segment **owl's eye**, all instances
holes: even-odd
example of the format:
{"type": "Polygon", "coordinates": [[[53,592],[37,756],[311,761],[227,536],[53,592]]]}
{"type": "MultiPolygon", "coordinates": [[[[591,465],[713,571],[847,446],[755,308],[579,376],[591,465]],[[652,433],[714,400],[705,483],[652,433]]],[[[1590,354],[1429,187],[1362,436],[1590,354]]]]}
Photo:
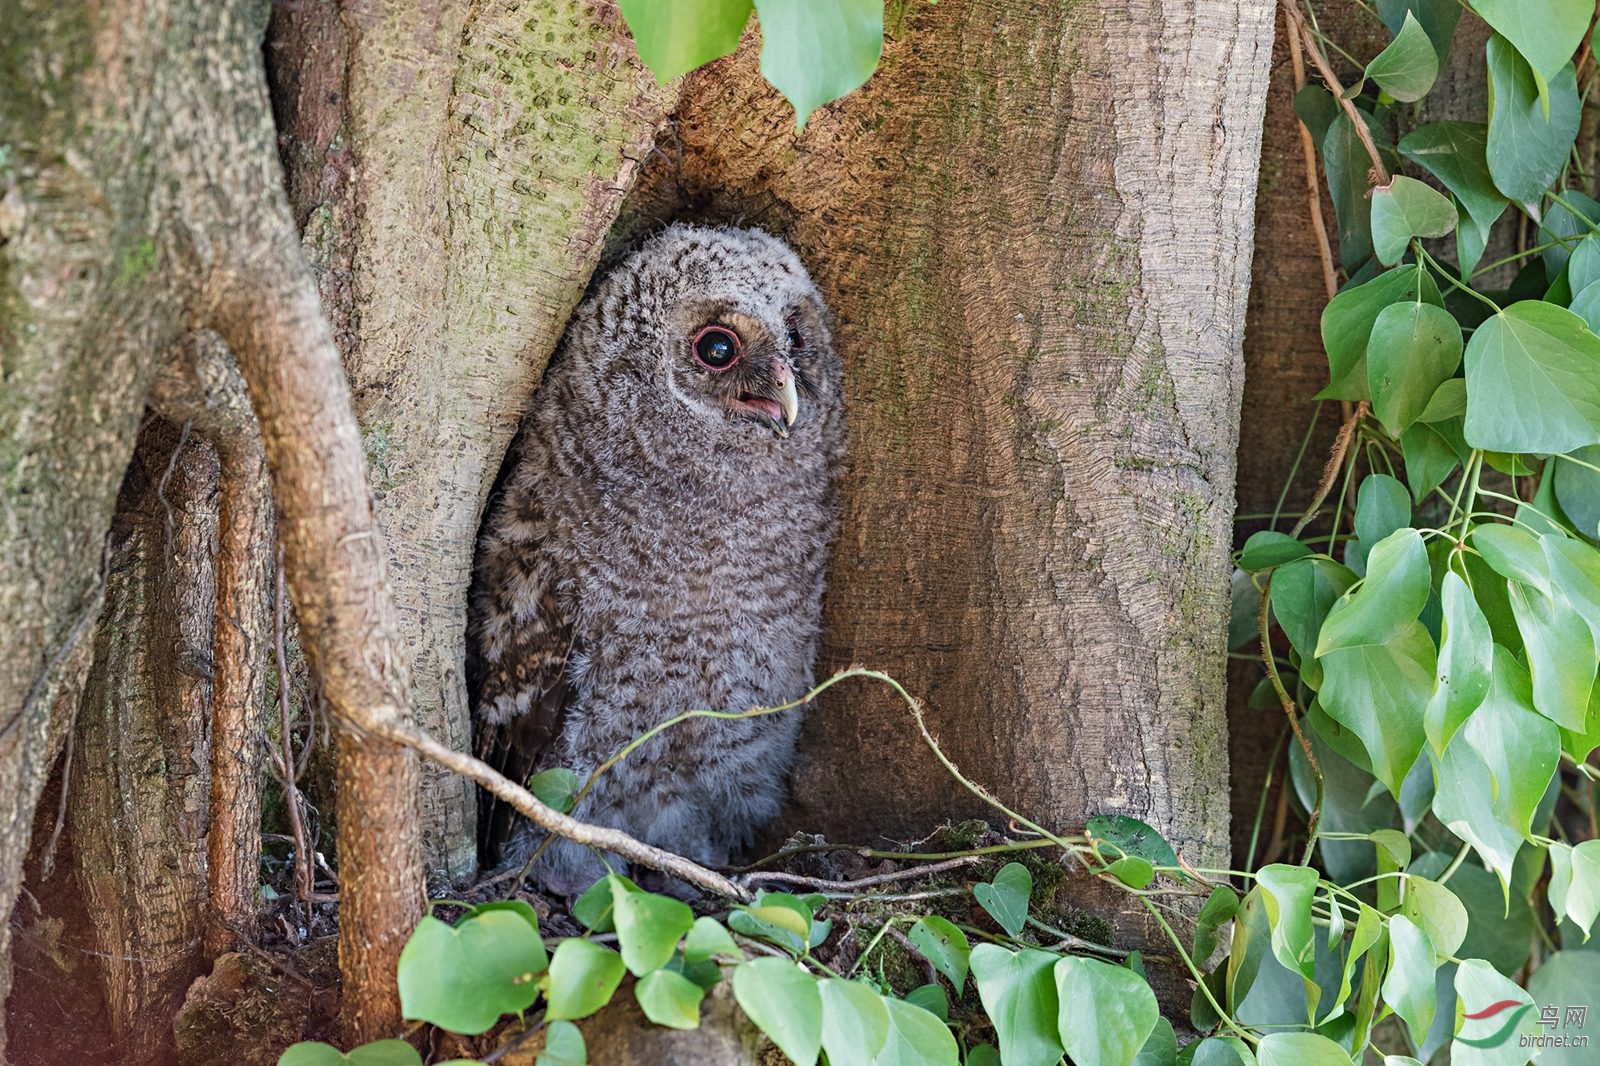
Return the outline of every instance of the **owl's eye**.
{"type": "Polygon", "coordinates": [[[791,350],[800,351],[807,347],[807,342],[799,327],[799,315],[792,315],[787,319],[788,333],[788,340],[791,350]]]}
{"type": "Polygon", "coordinates": [[[712,325],[701,329],[694,337],[692,347],[696,359],[708,369],[717,372],[728,370],[738,362],[742,355],[742,344],[737,333],[725,327],[712,325]]]}

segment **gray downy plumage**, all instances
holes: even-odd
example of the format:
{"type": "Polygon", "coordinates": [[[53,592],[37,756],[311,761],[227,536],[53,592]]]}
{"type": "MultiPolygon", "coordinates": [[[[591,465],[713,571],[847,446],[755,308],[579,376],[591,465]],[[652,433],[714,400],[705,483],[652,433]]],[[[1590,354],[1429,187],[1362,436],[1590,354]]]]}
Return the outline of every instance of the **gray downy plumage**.
{"type": "MultiPolygon", "coordinates": [[[[795,254],[781,241],[760,231],[676,225],[657,236],[617,267],[579,308],[526,414],[502,487],[490,503],[479,546],[469,617],[469,670],[480,753],[517,780],[545,768],[568,767],[582,780],[628,742],[665,720],[692,709],[735,711],[792,702],[813,684],[828,546],[837,526],[833,478],[847,445],[840,368],[821,295],[795,254]]],[[[696,719],[674,726],[602,774],[574,814],[704,863],[719,864],[777,812],[794,755],[799,712],[737,720],[696,719]]],[[[549,891],[572,895],[625,863],[562,839],[548,841],[532,874],[549,891]]],[[[544,842],[542,832],[490,804],[482,827],[491,862],[522,863],[544,842]]]]}

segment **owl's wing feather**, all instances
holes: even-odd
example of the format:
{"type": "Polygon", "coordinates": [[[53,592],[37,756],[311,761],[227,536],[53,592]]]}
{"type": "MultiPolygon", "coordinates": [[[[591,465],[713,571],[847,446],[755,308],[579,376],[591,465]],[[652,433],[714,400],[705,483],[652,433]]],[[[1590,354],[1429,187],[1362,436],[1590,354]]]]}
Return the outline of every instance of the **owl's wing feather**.
{"type": "MultiPolygon", "coordinates": [[[[573,628],[556,586],[555,566],[539,544],[544,527],[541,503],[535,491],[518,492],[515,485],[497,503],[483,534],[473,597],[473,632],[469,640],[468,684],[475,695],[476,755],[510,780],[523,785],[554,747],[573,695],[567,668],[574,644],[573,628]]],[[[517,812],[485,790],[480,793],[479,846],[487,864],[497,864],[516,822],[517,812]]]]}

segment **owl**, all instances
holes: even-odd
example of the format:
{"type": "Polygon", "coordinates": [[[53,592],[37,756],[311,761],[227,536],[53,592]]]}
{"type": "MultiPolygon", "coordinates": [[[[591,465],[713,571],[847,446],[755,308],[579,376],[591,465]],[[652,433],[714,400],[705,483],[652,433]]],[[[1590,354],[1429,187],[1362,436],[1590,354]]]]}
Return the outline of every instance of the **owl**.
{"type": "MultiPolygon", "coordinates": [[[[793,702],[812,686],[829,545],[836,528],[834,476],[847,447],[839,365],[822,296],[792,249],[760,230],[675,225],[656,236],[609,274],[578,309],[524,419],[480,534],[469,613],[469,663],[478,753],[516,781],[548,768],[567,767],[583,781],[604,761],[654,726],[692,709],[735,711],[793,702]]],[[[658,734],[599,777],[572,814],[706,864],[721,864],[778,810],[793,757],[800,717],[793,711],[734,720],[694,718],[658,734]]],[[[531,876],[552,894],[575,895],[608,871],[628,873],[624,861],[544,833],[491,801],[481,822],[487,861],[509,866],[536,855],[531,876]]]]}

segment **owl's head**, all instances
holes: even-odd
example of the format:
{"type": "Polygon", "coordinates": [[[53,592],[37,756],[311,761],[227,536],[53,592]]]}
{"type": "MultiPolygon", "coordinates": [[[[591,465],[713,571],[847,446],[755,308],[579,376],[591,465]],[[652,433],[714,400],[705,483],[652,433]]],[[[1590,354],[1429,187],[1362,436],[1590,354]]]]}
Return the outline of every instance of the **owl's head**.
{"type": "Polygon", "coordinates": [[[598,290],[590,306],[608,379],[635,376],[657,419],[714,437],[722,447],[771,447],[774,442],[811,436],[838,421],[840,372],[821,295],[795,253],[779,239],[757,230],[673,225],[616,267],[598,290]]]}

